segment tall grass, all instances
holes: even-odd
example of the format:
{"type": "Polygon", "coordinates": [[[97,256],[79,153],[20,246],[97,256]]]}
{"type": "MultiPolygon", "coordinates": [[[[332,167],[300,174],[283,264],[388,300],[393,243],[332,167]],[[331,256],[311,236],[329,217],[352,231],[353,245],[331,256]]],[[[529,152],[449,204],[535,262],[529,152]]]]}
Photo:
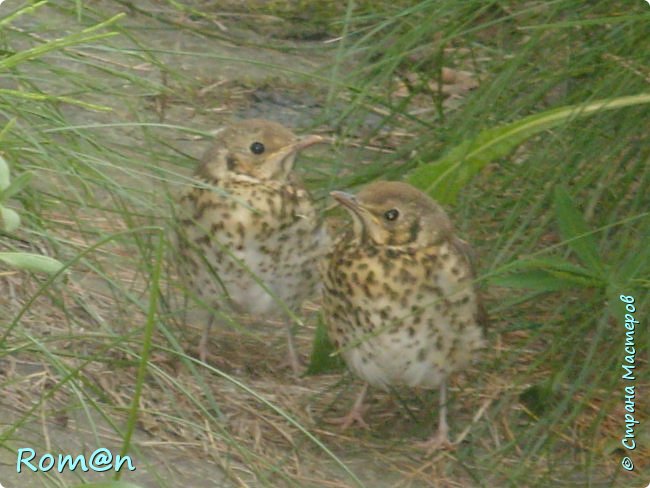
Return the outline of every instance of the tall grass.
{"type": "MultiPolygon", "coordinates": [[[[10,467],[21,444],[68,453],[81,432],[99,446],[110,441],[116,452],[132,452],[160,486],[178,486],[135,427],[169,456],[185,460],[185,473],[216,484],[314,486],[327,480],[338,486],[376,485],[347,448],[360,443],[401,480],[390,484],[425,486],[632,486],[648,479],[649,440],[630,455],[639,463],[631,474],[621,469],[624,404],[621,374],[625,338],[619,294],[635,295],[639,317],[648,317],[650,257],[648,109],[649,80],[646,26],[650,13],[643,2],[463,2],[433,1],[335,5],[319,28],[336,41],[300,44],[238,32],[235,12],[199,2],[140,3],[63,1],[1,5],[0,126],[5,127],[0,150],[16,178],[29,171],[32,181],[2,204],[22,215],[22,228],[0,234],[0,251],[28,251],[57,258],[68,266],[63,276],[48,282],[41,276],[0,268],[0,388],[5,392],[0,406],[7,414],[0,435],[0,445],[10,467]],[[191,352],[191,337],[182,326],[181,286],[164,264],[173,253],[167,240],[174,191],[183,184],[222,112],[232,116],[251,90],[268,84],[315,95],[324,106],[313,124],[339,134],[341,143],[302,170],[312,190],[323,198],[330,189],[353,187],[377,178],[408,179],[447,203],[461,234],[473,243],[480,256],[479,282],[484,289],[492,320],[490,346],[468,377],[476,398],[462,391],[454,395],[452,429],[459,430],[473,418],[462,403],[487,407],[463,445],[428,464],[410,451],[411,437],[395,431],[392,439],[333,437],[319,425],[305,427],[301,400],[280,404],[281,379],[267,390],[253,376],[240,378],[198,364],[191,352]],[[281,455],[243,441],[225,420],[233,405],[249,408],[244,397],[263,414],[276,415],[274,428],[294,444],[281,455]],[[572,106],[558,119],[492,151],[471,153],[513,128],[555,113],[572,106]],[[451,97],[443,87],[444,67],[473,73],[476,87],[451,97]],[[330,462],[333,468],[316,481],[294,467],[303,464],[318,472],[330,462]],[[599,100],[635,100],[621,107],[591,110],[599,100]],[[277,63],[273,52],[296,54],[298,67],[277,63]],[[448,179],[433,185],[442,167],[448,179]],[[253,53],[265,46],[263,59],[253,53]]],[[[648,333],[637,328],[637,392],[648,388],[648,333]]],[[[66,478],[49,477],[49,486],[69,486],[84,477],[77,473],[66,478]]],[[[237,13],[250,25],[267,18],[249,10],[237,13]]],[[[647,419],[640,413],[639,435],[647,436],[647,419]]],[[[299,17],[309,16],[310,5],[298,3],[299,17]]],[[[310,402],[322,403],[319,392],[309,394],[310,402]]]]}
{"type": "MultiPolygon", "coordinates": [[[[389,112],[370,134],[373,138],[392,131],[408,132],[410,137],[396,145],[393,157],[370,167],[367,180],[383,173],[397,178],[401,173],[439,199],[453,204],[461,228],[478,247],[484,270],[479,281],[486,282],[491,301],[492,341],[502,345],[493,365],[484,365],[486,384],[504,382],[510,385],[490,415],[511,426],[506,432],[478,435],[492,437],[493,447],[485,452],[458,452],[459,463],[486,486],[500,486],[505,482],[520,486],[601,485],[634,482],[621,467],[624,401],[621,363],[625,355],[625,331],[619,294],[635,294],[641,314],[647,313],[650,254],[643,238],[650,232],[650,198],[644,189],[650,175],[650,152],[647,147],[649,79],[648,52],[641,47],[647,31],[643,26],[650,14],[645,7],[605,1],[581,5],[561,1],[548,3],[420,2],[395,14],[349,26],[349,52],[359,67],[351,76],[351,105],[336,114],[335,122],[348,127],[363,125],[369,105],[389,112]],[[414,73],[426,81],[439,79],[443,66],[476,71],[480,85],[454,110],[443,110],[443,93],[432,91],[427,83],[412,83],[408,101],[390,95],[399,79],[414,73]],[[584,119],[597,99],[607,100],[604,106],[631,95],[629,107],[612,111],[601,109],[584,119]],[[570,104],[574,108],[553,126],[526,134],[526,127],[554,117],[570,104]],[[429,110],[422,110],[422,95],[429,96],[429,110]]],[[[648,384],[648,331],[637,329],[637,362],[646,370],[638,376],[639,388],[648,384]]],[[[349,183],[364,181],[362,174],[351,173],[349,183]]],[[[638,481],[649,467],[641,462],[638,481]]],[[[647,446],[635,457],[643,459],[647,446]]]]}

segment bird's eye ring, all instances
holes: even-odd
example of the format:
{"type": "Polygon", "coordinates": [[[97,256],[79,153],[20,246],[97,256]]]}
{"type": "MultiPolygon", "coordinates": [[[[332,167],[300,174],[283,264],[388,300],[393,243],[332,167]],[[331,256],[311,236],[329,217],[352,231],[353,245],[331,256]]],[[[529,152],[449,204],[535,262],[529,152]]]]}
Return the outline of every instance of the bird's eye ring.
{"type": "Polygon", "coordinates": [[[396,220],[399,216],[399,212],[398,210],[393,208],[389,210],[384,213],[384,218],[388,221],[392,221],[396,220]]]}
{"type": "Polygon", "coordinates": [[[252,143],[250,147],[250,151],[254,154],[259,155],[263,153],[264,153],[265,149],[264,143],[258,142],[257,141],[252,143]]]}

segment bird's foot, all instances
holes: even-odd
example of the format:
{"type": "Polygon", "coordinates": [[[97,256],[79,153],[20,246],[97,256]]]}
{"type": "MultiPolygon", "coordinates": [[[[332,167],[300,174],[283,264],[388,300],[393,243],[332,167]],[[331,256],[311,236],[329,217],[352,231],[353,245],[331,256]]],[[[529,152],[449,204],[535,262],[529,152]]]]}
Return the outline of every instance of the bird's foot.
{"type": "Polygon", "coordinates": [[[202,338],[197,348],[197,354],[201,362],[208,364],[207,363],[207,358],[208,350],[207,352],[208,346],[208,341],[202,338]]]}
{"type": "Polygon", "coordinates": [[[301,377],[304,371],[303,363],[299,355],[295,354],[288,353],[284,360],[280,364],[280,368],[290,368],[294,376],[297,378],[301,377]]]}
{"type": "Polygon", "coordinates": [[[364,405],[355,405],[347,414],[341,417],[334,418],[325,420],[326,422],[331,424],[340,425],[342,430],[346,430],[351,426],[356,423],[361,427],[365,429],[370,429],[369,425],[365,421],[363,416],[368,409],[368,407],[364,405]]]}
{"type": "Polygon", "coordinates": [[[427,454],[432,454],[433,452],[445,450],[451,450],[455,449],[456,444],[451,441],[448,436],[448,432],[444,430],[438,430],[435,434],[425,441],[416,443],[416,447],[420,449],[425,450],[427,454]]]}
{"type": "Polygon", "coordinates": [[[295,343],[295,338],[294,338],[290,323],[286,323],[287,333],[287,355],[285,360],[282,366],[289,366],[291,369],[295,377],[298,378],[302,375],[303,371],[303,365],[295,343]]]}
{"type": "Polygon", "coordinates": [[[197,351],[200,361],[207,364],[206,359],[207,359],[208,347],[209,345],[210,331],[212,327],[214,319],[214,316],[211,315],[208,321],[204,326],[198,346],[197,351]]]}

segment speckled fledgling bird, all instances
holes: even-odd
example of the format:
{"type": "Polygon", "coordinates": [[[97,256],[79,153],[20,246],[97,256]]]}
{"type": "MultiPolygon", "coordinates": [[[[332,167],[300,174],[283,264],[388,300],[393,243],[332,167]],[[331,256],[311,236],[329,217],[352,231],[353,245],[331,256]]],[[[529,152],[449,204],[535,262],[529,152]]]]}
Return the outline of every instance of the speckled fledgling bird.
{"type": "Polygon", "coordinates": [[[351,371],[366,382],[350,413],[337,421],[347,427],[355,421],[367,427],[362,417],[362,403],[369,384],[386,390],[390,386],[404,385],[428,389],[439,388],[439,430],[425,443],[429,448],[450,446],[446,417],[447,407],[446,383],[449,374],[468,364],[476,355],[483,342],[483,313],[474,287],[469,245],[454,235],[452,223],[443,209],[425,194],[408,184],[397,182],[376,182],[364,188],[357,196],[338,191],[330,193],[353,217],[353,229],[337,240],[327,258],[323,270],[323,309],[329,334],[351,371]]]}
{"type": "MultiPolygon", "coordinates": [[[[258,119],[251,119],[230,125],[220,132],[198,166],[195,177],[206,185],[189,187],[179,199],[179,249],[181,256],[181,271],[202,300],[214,307],[228,307],[238,313],[247,313],[264,320],[271,317],[284,317],[289,328],[289,359],[294,371],[298,371],[298,357],[293,344],[288,311],[296,312],[303,300],[315,293],[319,280],[317,263],[329,245],[328,236],[309,194],[295,178],[292,172],[298,152],[325,139],[314,135],[300,138],[279,123],[258,119]]],[[[199,346],[199,357],[205,362],[210,328],[214,319],[212,315],[204,330],[199,346]]]]}

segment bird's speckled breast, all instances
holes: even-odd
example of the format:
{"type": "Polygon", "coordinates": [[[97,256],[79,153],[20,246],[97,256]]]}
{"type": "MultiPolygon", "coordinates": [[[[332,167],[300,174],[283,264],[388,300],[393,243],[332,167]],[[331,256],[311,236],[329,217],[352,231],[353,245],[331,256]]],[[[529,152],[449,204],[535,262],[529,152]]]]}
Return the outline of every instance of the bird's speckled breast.
{"type": "Polygon", "coordinates": [[[204,297],[216,305],[228,302],[239,312],[278,315],[284,308],[276,302],[279,298],[289,309],[295,309],[304,299],[316,292],[317,276],[317,264],[328,237],[306,191],[297,185],[272,181],[262,182],[244,177],[217,182],[226,195],[222,195],[208,189],[194,188],[180,200],[188,248],[183,251],[190,265],[196,269],[189,275],[194,287],[204,297]]]}
{"type": "Polygon", "coordinates": [[[469,263],[447,242],[427,248],[377,246],[347,237],[339,241],[329,256],[324,276],[323,305],[328,311],[328,331],[337,348],[343,348],[342,355],[351,370],[372,385],[385,388],[390,385],[403,385],[436,388],[449,373],[466,365],[482,345],[482,331],[477,322],[477,303],[469,263]]]}

